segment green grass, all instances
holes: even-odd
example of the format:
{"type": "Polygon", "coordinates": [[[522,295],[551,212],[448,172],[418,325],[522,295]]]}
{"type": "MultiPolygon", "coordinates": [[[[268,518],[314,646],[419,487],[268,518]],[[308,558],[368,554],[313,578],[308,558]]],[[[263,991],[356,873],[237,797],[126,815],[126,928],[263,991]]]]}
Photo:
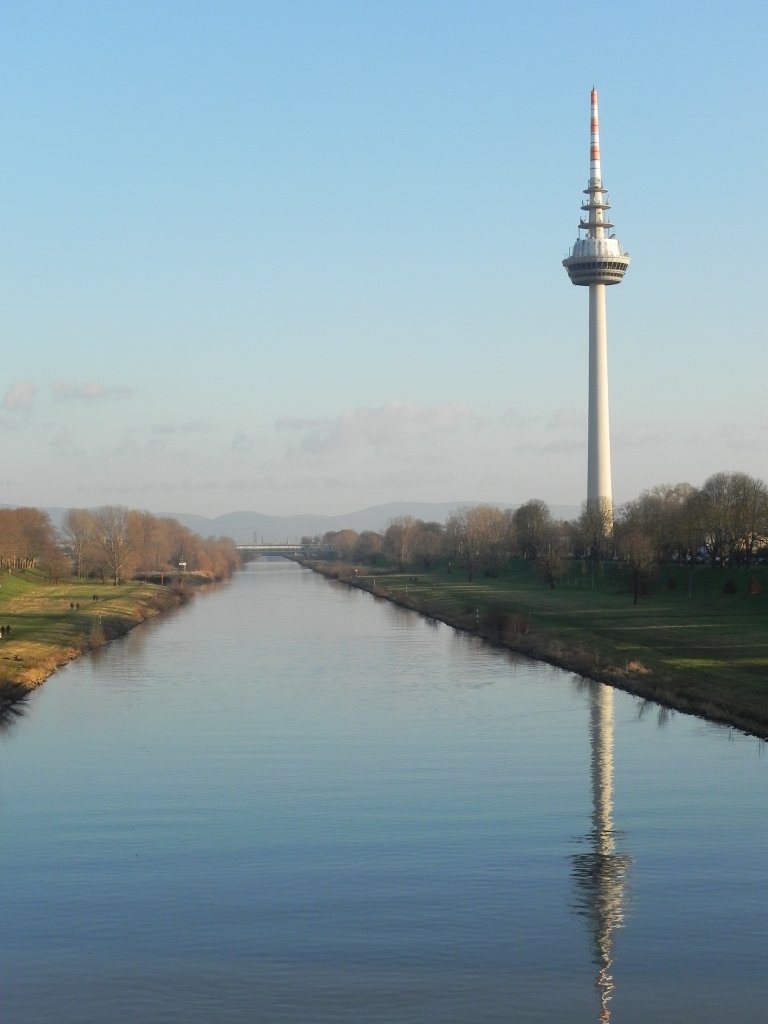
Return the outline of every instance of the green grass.
{"type": "Polygon", "coordinates": [[[168,606],[178,603],[178,597],[165,588],[144,582],[133,581],[116,587],[98,582],[71,580],[50,584],[39,571],[32,569],[23,573],[13,572],[0,575],[0,626],[11,626],[10,634],[0,640],[0,683],[30,687],[39,684],[58,667],[87,650],[97,647],[168,606]]]}
{"type": "Polygon", "coordinates": [[[768,568],[728,569],[664,567],[635,606],[632,602],[629,578],[613,563],[593,572],[591,566],[572,562],[565,578],[553,591],[545,585],[531,564],[515,560],[496,580],[477,577],[471,583],[459,572],[449,573],[443,568],[430,572],[385,573],[361,569],[351,582],[371,590],[375,578],[377,593],[513,648],[592,677],[608,681],[671,706],[693,711],[768,736],[768,568]],[[731,579],[736,592],[724,593],[724,584],[731,579]]]}

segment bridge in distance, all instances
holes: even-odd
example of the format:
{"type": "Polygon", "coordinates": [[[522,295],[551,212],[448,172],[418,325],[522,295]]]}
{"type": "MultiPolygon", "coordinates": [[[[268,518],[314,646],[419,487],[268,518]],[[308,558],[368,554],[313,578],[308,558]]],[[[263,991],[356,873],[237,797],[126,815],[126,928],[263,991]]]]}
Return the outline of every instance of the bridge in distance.
{"type": "Polygon", "coordinates": [[[301,556],[321,559],[328,556],[332,549],[328,544],[291,542],[287,541],[282,543],[260,543],[236,544],[237,549],[245,561],[260,556],[301,556]]]}
{"type": "Polygon", "coordinates": [[[237,544],[237,550],[244,553],[248,552],[256,554],[290,554],[295,555],[305,550],[304,545],[298,544],[237,544]]]}

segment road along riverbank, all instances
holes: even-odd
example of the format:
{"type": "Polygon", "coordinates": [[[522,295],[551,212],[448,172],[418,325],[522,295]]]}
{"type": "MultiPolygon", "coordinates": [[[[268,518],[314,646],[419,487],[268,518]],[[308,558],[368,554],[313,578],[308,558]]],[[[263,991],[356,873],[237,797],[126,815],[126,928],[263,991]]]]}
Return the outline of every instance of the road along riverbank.
{"type": "Polygon", "coordinates": [[[734,727],[752,735],[768,738],[768,573],[761,568],[731,572],[703,567],[668,567],[647,597],[633,606],[625,579],[617,569],[596,570],[576,562],[572,573],[555,590],[544,586],[531,564],[519,562],[497,578],[469,580],[440,568],[418,573],[303,559],[302,564],[326,576],[414,610],[493,643],[627,691],[670,708],[734,727]]]}

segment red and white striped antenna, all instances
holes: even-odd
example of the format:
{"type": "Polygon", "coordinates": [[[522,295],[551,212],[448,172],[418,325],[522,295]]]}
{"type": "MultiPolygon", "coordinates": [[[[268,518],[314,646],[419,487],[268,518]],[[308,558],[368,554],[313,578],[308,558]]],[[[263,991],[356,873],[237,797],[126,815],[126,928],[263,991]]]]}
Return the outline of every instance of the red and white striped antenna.
{"type": "Polygon", "coordinates": [[[593,86],[591,92],[591,117],[590,140],[590,185],[601,184],[600,148],[599,141],[598,100],[597,90],[593,86]]]}

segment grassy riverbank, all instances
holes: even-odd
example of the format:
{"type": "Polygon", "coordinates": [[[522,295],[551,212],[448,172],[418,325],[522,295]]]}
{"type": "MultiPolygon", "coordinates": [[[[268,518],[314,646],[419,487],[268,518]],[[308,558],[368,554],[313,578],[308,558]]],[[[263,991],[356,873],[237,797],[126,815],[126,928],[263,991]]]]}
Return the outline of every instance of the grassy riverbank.
{"type": "Polygon", "coordinates": [[[139,623],[166,609],[182,603],[185,598],[183,588],[171,588],[144,581],[131,581],[117,587],[88,580],[69,580],[54,584],[48,582],[40,571],[31,569],[21,573],[6,573],[0,577],[0,623],[4,634],[0,642],[0,686],[9,694],[17,687],[31,688],[40,684],[57,668],[81,654],[125,633],[139,623]]]}
{"type": "Polygon", "coordinates": [[[612,684],[665,705],[768,737],[768,569],[725,570],[706,567],[665,567],[637,605],[633,605],[627,577],[613,564],[593,572],[590,566],[574,562],[568,575],[554,590],[547,588],[531,564],[518,559],[494,579],[479,578],[474,581],[442,569],[416,575],[330,563],[306,562],[310,567],[489,640],[588,677],[612,684]]]}

